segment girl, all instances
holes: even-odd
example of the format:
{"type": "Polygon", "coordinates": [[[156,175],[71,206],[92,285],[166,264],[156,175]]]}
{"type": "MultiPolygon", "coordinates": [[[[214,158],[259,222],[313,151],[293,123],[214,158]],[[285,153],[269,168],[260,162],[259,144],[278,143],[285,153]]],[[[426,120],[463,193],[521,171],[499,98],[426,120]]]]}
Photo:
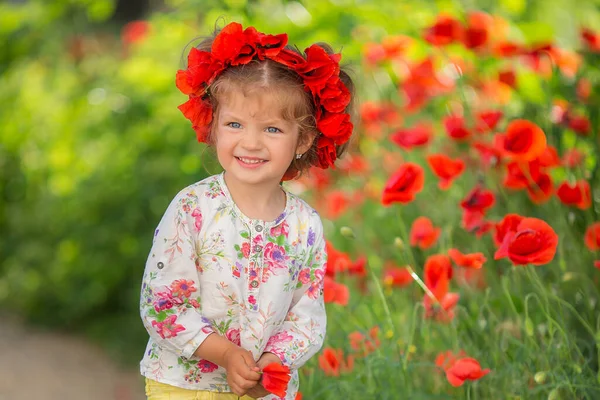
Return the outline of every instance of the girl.
{"type": "Polygon", "coordinates": [[[268,35],[232,22],[215,36],[204,41],[189,53],[187,70],[177,72],[176,85],[190,100],[178,107],[191,122],[199,140],[215,147],[218,160],[225,171],[191,185],[178,193],[167,209],[156,230],[144,273],[141,296],[141,316],[150,337],[140,370],[146,378],[146,392],[149,399],[220,399],[255,398],[276,399],[260,385],[261,369],[274,361],[290,366],[292,376],[285,399],[294,399],[298,389],[298,369],[322,347],[326,330],[323,286],[326,258],[322,224],[316,212],[302,200],[285,190],[279,183],[296,177],[311,166],[327,168],[343,153],[353,130],[349,115],[354,85],[339,66],[340,54],[333,54],[328,46],[314,44],[301,53],[287,45],[287,34],[268,35]]]}

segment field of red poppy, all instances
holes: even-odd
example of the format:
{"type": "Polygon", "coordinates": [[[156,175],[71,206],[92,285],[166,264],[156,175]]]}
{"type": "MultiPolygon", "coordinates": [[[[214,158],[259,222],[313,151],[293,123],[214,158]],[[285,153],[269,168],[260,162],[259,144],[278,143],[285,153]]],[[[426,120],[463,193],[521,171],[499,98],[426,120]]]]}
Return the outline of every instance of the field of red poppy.
{"type": "Polygon", "coordinates": [[[598,216],[598,128],[600,124],[597,85],[599,76],[600,34],[582,27],[577,50],[567,50],[555,42],[525,43],[513,36],[510,22],[482,12],[470,12],[462,20],[442,15],[418,37],[388,36],[378,43],[368,43],[363,50],[363,64],[372,98],[360,104],[361,121],[353,150],[333,172],[314,171],[294,188],[308,192],[324,218],[330,246],[325,294],[329,315],[328,335],[325,348],[306,371],[303,392],[306,398],[327,398],[333,389],[341,398],[414,399],[451,398],[482,399],[591,399],[600,397],[598,366],[600,348],[599,279],[600,220],[598,216]]]}

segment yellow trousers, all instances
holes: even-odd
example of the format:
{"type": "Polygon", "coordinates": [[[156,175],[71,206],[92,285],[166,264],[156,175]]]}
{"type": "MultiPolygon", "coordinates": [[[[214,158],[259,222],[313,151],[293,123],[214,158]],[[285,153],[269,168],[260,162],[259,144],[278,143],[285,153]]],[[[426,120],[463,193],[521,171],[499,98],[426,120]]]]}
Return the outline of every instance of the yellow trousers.
{"type": "Polygon", "coordinates": [[[145,381],[146,382],[145,387],[146,395],[148,400],[239,400],[253,400],[253,398],[247,395],[240,397],[233,393],[224,393],[199,390],[193,390],[185,389],[162,383],[146,378],[145,381]]]}

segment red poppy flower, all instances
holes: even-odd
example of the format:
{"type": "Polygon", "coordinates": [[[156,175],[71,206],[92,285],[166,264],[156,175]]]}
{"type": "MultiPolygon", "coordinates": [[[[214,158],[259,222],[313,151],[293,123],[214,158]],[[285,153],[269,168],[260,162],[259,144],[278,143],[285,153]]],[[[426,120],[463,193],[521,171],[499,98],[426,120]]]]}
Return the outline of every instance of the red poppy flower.
{"type": "Polygon", "coordinates": [[[354,357],[350,355],[345,358],[342,350],[326,347],[318,358],[319,364],[320,367],[327,376],[338,376],[342,373],[347,373],[352,371],[354,366],[354,357]]]}
{"type": "Polygon", "coordinates": [[[326,251],[328,256],[327,260],[326,271],[326,275],[332,277],[341,272],[344,272],[348,270],[351,264],[350,258],[347,254],[342,252],[338,250],[326,239],[326,251]]]}
{"type": "Polygon", "coordinates": [[[450,350],[446,350],[448,351],[438,353],[435,360],[435,365],[439,367],[445,371],[453,365],[457,360],[466,356],[467,355],[465,351],[461,350],[456,354],[450,350]]]}
{"type": "Polygon", "coordinates": [[[557,167],[561,165],[561,161],[559,157],[556,149],[554,146],[548,145],[542,154],[538,157],[537,161],[539,162],[540,167],[546,168],[550,168],[557,167]]]}
{"type": "Polygon", "coordinates": [[[319,166],[324,169],[330,166],[334,165],[334,163],[337,158],[337,150],[335,144],[333,140],[321,134],[317,143],[317,151],[319,162],[319,166]]]}
{"type": "Polygon", "coordinates": [[[600,222],[595,222],[588,227],[585,233],[584,240],[585,245],[592,251],[600,250],[600,222]]]}
{"type": "Polygon", "coordinates": [[[190,99],[178,107],[185,117],[192,122],[192,126],[196,133],[198,142],[206,142],[209,132],[209,125],[212,120],[212,106],[207,102],[198,97],[190,97],[190,99]]]}
{"type": "Polygon", "coordinates": [[[409,285],[413,280],[413,279],[407,267],[396,267],[393,263],[387,262],[383,271],[383,282],[387,285],[399,287],[403,287],[409,285]]]}
{"type": "Polygon", "coordinates": [[[427,123],[421,122],[410,128],[400,129],[390,135],[390,140],[405,150],[410,150],[414,147],[418,147],[427,145],[433,136],[433,127],[427,123]]]}
{"type": "Polygon", "coordinates": [[[464,118],[460,116],[448,116],[443,119],[444,126],[447,133],[452,139],[460,141],[467,139],[470,135],[470,131],[466,128],[464,118]]]}
{"type": "Polygon", "coordinates": [[[150,26],[147,21],[138,20],[136,21],[132,21],[128,23],[123,27],[121,35],[121,39],[124,44],[129,45],[143,41],[147,36],[150,30],[150,26]]]}
{"type": "Polygon", "coordinates": [[[506,137],[504,143],[504,150],[507,155],[516,160],[529,161],[534,159],[541,155],[546,147],[546,137],[542,129],[530,121],[524,120],[513,120],[508,126],[506,132],[506,137]]]}
{"type": "Polygon", "coordinates": [[[462,267],[476,269],[480,269],[486,261],[486,257],[482,253],[478,252],[479,253],[464,254],[454,248],[448,249],[448,254],[457,265],[462,267]]]}
{"type": "Polygon", "coordinates": [[[380,347],[381,343],[379,336],[379,326],[375,326],[369,330],[368,336],[358,331],[355,331],[349,334],[348,337],[351,346],[354,351],[358,352],[360,356],[365,357],[373,352],[380,347]]]}
{"type": "Polygon", "coordinates": [[[524,265],[528,264],[539,265],[547,264],[554,258],[558,243],[558,236],[550,226],[546,222],[536,218],[523,218],[514,232],[508,232],[505,236],[502,244],[493,257],[497,260],[501,258],[507,257],[516,265],[524,265]]]}
{"type": "Polygon", "coordinates": [[[502,158],[503,154],[502,150],[497,146],[483,142],[479,141],[472,144],[472,145],[479,154],[482,163],[484,167],[497,166],[501,165],[503,160],[502,158]]]}
{"type": "Polygon", "coordinates": [[[429,27],[424,34],[424,39],[428,42],[435,46],[444,46],[460,39],[463,35],[463,29],[459,21],[451,17],[443,15],[440,15],[433,26],[429,27]]]}
{"type": "Polygon", "coordinates": [[[350,199],[348,195],[344,192],[340,190],[335,190],[330,192],[325,196],[326,206],[326,214],[329,219],[336,219],[340,216],[347,210],[350,203],[350,199]]]}
{"type": "Polygon", "coordinates": [[[244,30],[241,24],[233,22],[224,27],[215,38],[211,48],[211,52],[214,59],[233,65],[247,64],[256,54],[256,44],[258,41],[258,33],[255,28],[250,27],[244,30]]]}
{"type": "Polygon", "coordinates": [[[491,191],[483,189],[480,185],[476,185],[466,197],[462,200],[460,204],[463,209],[470,211],[479,211],[483,213],[488,209],[494,205],[495,201],[495,195],[491,191]]]}
{"type": "Polygon", "coordinates": [[[503,115],[503,111],[495,111],[491,110],[489,111],[480,112],[476,114],[476,131],[480,133],[484,133],[486,132],[493,131],[496,127],[499,121],[503,115]]]}
{"type": "Polygon", "coordinates": [[[479,49],[487,44],[489,37],[488,29],[492,26],[493,20],[489,14],[482,12],[471,12],[468,17],[468,24],[462,36],[461,40],[464,46],[469,49],[479,49]]]}
{"type": "Polygon", "coordinates": [[[520,45],[513,42],[504,41],[495,45],[493,51],[494,55],[501,57],[513,57],[522,54],[524,50],[520,45]]]}
{"type": "Polygon", "coordinates": [[[345,143],[350,137],[352,133],[353,127],[349,114],[343,113],[336,113],[324,112],[326,113],[317,119],[317,128],[322,135],[330,139],[339,145],[345,143]]]}
{"type": "Polygon", "coordinates": [[[467,232],[474,233],[478,237],[482,236],[493,228],[493,224],[489,221],[485,220],[485,213],[481,211],[470,211],[465,209],[462,214],[461,225],[467,232]]]}
{"type": "Polygon", "coordinates": [[[287,388],[291,377],[289,367],[280,364],[275,362],[269,364],[262,369],[261,383],[264,389],[275,395],[284,398],[286,395],[287,388]]]}
{"type": "Polygon", "coordinates": [[[581,209],[588,209],[591,205],[591,192],[589,183],[585,180],[578,180],[572,187],[567,181],[563,182],[559,187],[557,191],[557,195],[562,203],[566,205],[571,205],[581,209]]]}
{"type": "Polygon", "coordinates": [[[451,262],[448,256],[440,254],[427,257],[424,268],[425,284],[428,287],[438,300],[441,300],[448,291],[449,286],[449,282],[452,276],[452,267],[451,262]]]}
{"type": "Polygon", "coordinates": [[[585,159],[586,155],[577,149],[568,149],[564,154],[562,159],[562,163],[565,167],[570,168],[575,168],[581,165],[585,159]]]}
{"type": "Polygon", "coordinates": [[[530,183],[527,188],[528,195],[532,201],[536,204],[541,204],[549,200],[554,192],[554,188],[552,180],[549,174],[545,173],[540,173],[534,182],[530,183]]]}
{"type": "Polygon", "coordinates": [[[324,290],[323,295],[325,303],[333,303],[345,306],[348,304],[350,292],[347,286],[341,283],[335,282],[330,276],[325,276],[324,281],[324,290]]]}
{"type": "Polygon", "coordinates": [[[414,247],[417,246],[423,249],[427,249],[434,245],[438,238],[441,232],[441,228],[433,226],[432,222],[428,217],[420,216],[413,221],[410,232],[410,245],[414,247]]]}
{"type": "Polygon", "coordinates": [[[341,58],[341,54],[329,54],[320,45],[314,44],[305,50],[306,58],[306,62],[296,67],[296,72],[303,78],[305,86],[309,87],[313,94],[317,94],[325,87],[327,82],[332,75],[337,75],[339,71],[339,62],[341,58]]]}
{"type": "Polygon", "coordinates": [[[496,246],[500,246],[504,241],[505,236],[510,232],[514,233],[521,222],[525,217],[521,216],[517,214],[506,214],[502,220],[495,225],[495,232],[493,236],[494,242],[496,246]]]}
{"type": "Polygon", "coordinates": [[[342,113],[351,101],[351,95],[348,89],[338,76],[331,76],[326,85],[320,92],[319,95],[321,105],[328,111],[334,113],[342,113]]]}
{"type": "Polygon", "coordinates": [[[585,136],[589,135],[591,128],[591,124],[588,118],[584,116],[579,116],[569,115],[568,120],[568,124],[571,129],[575,132],[580,135],[585,136]]]}
{"type": "Polygon", "coordinates": [[[426,158],[429,165],[435,175],[441,179],[438,184],[439,188],[444,190],[450,187],[454,179],[461,175],[465,168],[465,164],[463,160],[459,159],[454,160],[443,154],[433,154],[435,155],[430,155],[426,158]]]}
{"type": "Polygon", "coordinates": [[[419,110],[430,98],[450,89],[453,85],[440,81],[435,70],[432,57],[428,57],[423,61],[415,65],[410,67],[410,75],[402,82],[401,89],[408,100],[404,111],[411,112],[419,110]]]}
{"type": "Polygon", "coordinates": [[[503,184],[506,188],[513,189],[525,189],[532,185],[535,182],[539,180],[542,173],[540,169],[542,167],[537,159],[529,162],[524,162],[512,161],[506,165],[506,173],[503,184]]]}
{"type": "Polygon", "coordinates": [[[596,260],[595,262],[594,260],[594,267],[598,269],[600,269],[600,260],[596,260]]]}
{"type": "Polygon", "coordinates": [[[446,376],[448,381],[452,386],[457,387],[462,386],[466,380],[478,380],[489,373],[490,369],[482,369],[478,361],[473,358],[462,358],[455,361],[446,371],[446,376]]]}
{"type": "Polygon", "coordinates": [[[587,28],[583,28],[580,33],[580,37],[587,48],[593,52],[600,52],[600,35],[592,30],[587,28]]]}
{"type": "Polygon", "coordinates": [[[384,189],[382,202],[385,206],[395,202],[399,202],[404,204],[412,201],[419,192],[423,189],[424,183],[424,176],[423,169],[418,164],[410,163],[405,163],[396,171],[388,181],[384,189]]]}
{"type": "Polygon", "coordinates": [[[507,70],[499,71],[498,76],[498,80],[503,83],[512,88],[516,88],[516,76],[515,72],[511,69],[507,70]]]}
{"type": "Polygon", "coordinates": [[[592,92],[592,85],[589,79],[583,77],[579,79],[579,80],[576,87],[576,92],[579,99],[584,102],[587,102],[592,92]]]}
{"type": "Polygon", "coordinates": [[[452,321],[455,315],[454,310],[460,298],[460,294],[449,292],[444,294],[440,299],[438,297],[439,303],[435,303],[428,294],[424,295],[423,303],[425,310],[425,318],[432,318],[439,322],[443,322],[446,323],[452,321]]]}

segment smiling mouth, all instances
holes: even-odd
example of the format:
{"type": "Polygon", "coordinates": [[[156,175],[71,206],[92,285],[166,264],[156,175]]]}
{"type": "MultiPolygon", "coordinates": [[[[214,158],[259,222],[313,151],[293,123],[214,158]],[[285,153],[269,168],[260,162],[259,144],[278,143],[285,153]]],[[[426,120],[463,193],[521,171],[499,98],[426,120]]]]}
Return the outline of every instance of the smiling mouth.
{"type": "Polygon", "coordinates": [[[267,160],[257,159],[253,158],[235,157],[238,160],[246,164],[259,164],[267,162],[267,160]]]}

